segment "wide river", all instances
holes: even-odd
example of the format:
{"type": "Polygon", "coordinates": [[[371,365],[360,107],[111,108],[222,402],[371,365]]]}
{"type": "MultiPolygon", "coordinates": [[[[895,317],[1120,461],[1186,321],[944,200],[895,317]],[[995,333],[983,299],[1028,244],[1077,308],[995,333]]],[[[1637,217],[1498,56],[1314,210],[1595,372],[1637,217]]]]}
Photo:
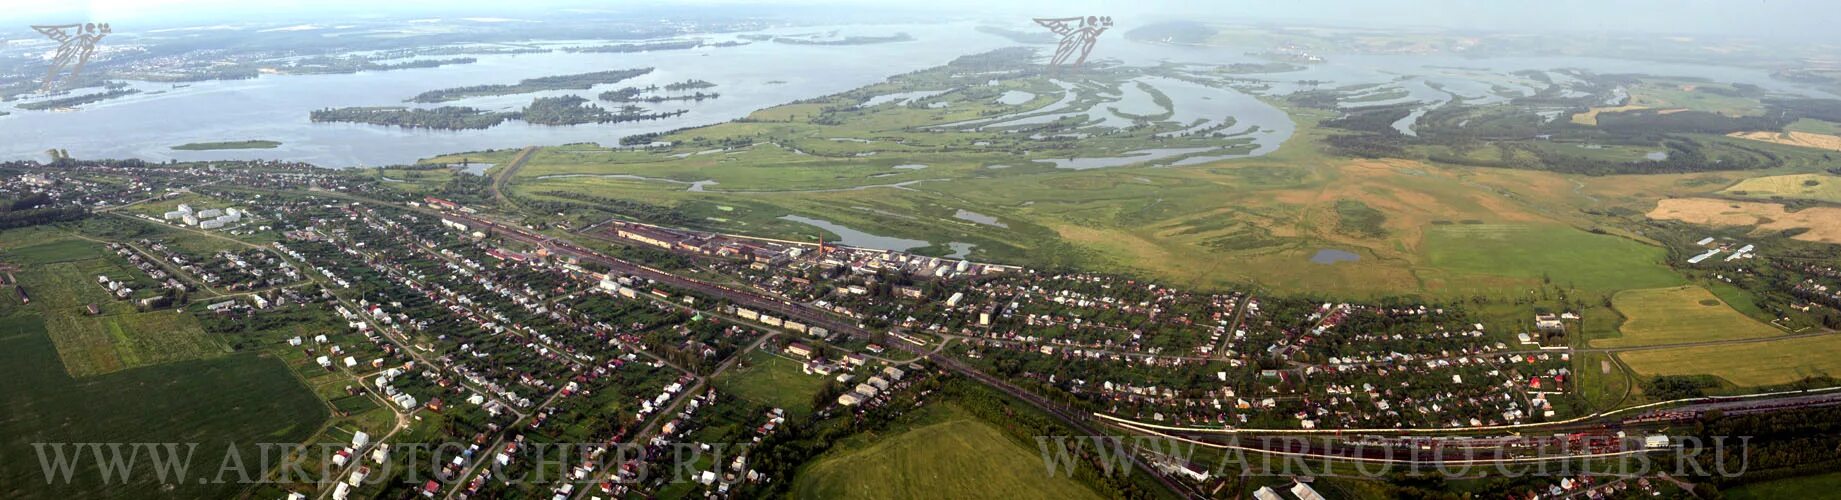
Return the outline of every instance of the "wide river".
{"type": "MultiPolygon", "coordinates": [[[[756,42],[745,46],[620,54],[551,53],[477,56],[478,63],[432,68],[337,75],[267,75],[251,80],[198,82],[181,89],[164,84],[134,83],[146,93],[84,106],[75,112],[14,111],[0,119],[0,159],[42,159],[47,148],[62,148],[79,158],[140,158],[152,160],[261,159],[301,160],[332,167],[396,164],[449,152],[588,142],[614,146],[622,136],[721,122],[742,117],[757,109],[856,88],[899,74],[944,64],[959,56],[1017,44],[1006,39],[977,32],[973,23],[789,28],[767,32],[800,33],[837,29],[846,34],[910,33],[916,41],[850,46],[822,46],[756,42]],[[458,86],[514,82],[526,78],[636,67],[656,67],[650,75],[585,91],[561,91],[463,100],[444,104],[515,110],[536,96],[575,94],[591,97],[606,89],[700,79],[716,83],[720,99],[650,105],[655,109],[688,109],[688,114],[665,120],[577,126],[542,126],[513,121],[486,130],[434,131],[345,123],[310,123],[307,115],[314,109],[351,106],[394,106],[423,91],[458,86]],[[171,145],[244,139],[276,140],[284,144],[273,150],[173,151],[171,145]]],[[[1721,81],[1753,83],[1786,92],[1811,93],[1771,79],[1762,70],[1583,58],[1514,58],[1470,59],[1455,57],[1329,55],[1330,62],[1299,72],[1256,75],[1274,81],[1274,92],[1286,92],[1297,79],[1317,79],[1342,84],[1387,82],[1434,68],[1476,68],[1491,72],[1563,68],[1705,77],[1721,81]]],[[[1108,32],[1094,52],[1094,60],[1149,66],[1162,62],[1216,64],[1252,61],[1247,48],[1176,47],[1128,41],[1125,25],[1108,32]]],[[[1256,154],[1267,153],[1288,137],[1292,127],[1284,114],[1256,99],[1218,100],[1215,111],[1233,114],[1241,127],[1256,125],[1267,131],[1256,154]]],[[[598,45],[611,42],[577,41],[545,43],[550,46],[598,45]]],[[[734,40],[734,33],[704,37],[713,41],[734,40]]]]}

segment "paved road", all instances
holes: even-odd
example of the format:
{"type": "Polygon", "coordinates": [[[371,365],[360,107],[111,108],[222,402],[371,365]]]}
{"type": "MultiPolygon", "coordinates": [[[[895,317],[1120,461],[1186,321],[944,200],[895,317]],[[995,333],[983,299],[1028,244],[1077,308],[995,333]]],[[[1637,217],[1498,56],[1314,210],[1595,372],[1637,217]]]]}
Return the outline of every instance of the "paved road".
{"type": "Polygon", "coordinates": [[[516,206],[509,197],[503,193],[503,188],[528,161],[538,148],[534,146],[530,146],[523,149],[500,171],[493,176],[490,186],[490,190],[495,200],[500,206],[508,208],[515,208],[516,206]]]}

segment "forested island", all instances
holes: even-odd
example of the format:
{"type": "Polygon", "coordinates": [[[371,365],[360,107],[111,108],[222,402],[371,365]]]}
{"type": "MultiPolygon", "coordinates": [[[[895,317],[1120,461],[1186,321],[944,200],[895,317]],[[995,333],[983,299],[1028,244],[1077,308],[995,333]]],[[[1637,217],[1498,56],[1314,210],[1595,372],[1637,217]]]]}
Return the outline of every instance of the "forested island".
{"type": "Polygon", "coordinates": [[[628,105],[612,111],[588,103],[588,99],[572,95],[537,98],[518,112],[495,112],[460,106],[446,106],[434,108],[367,107],[328,108],[310,112],[310,119],[315,122],[343,122],[444,130],[474,130],[490,128],[513,118],[538,125],[572,125],[592,123],[612,123],[670,118],[682,115],[688,111],[649,112],[637,106],[628,105]]]}
{"type": "Polygon", "coordinates": [[[171,147],[175,150],[196,151],[209,150],[259,149],[274,149],[283,143],[269,140],[243,140],[239,141],[205,142],[185,144],[171,147]]]}
{"type": "MultiPolygon", "coordinates": [[[[636,102],[655,103],[670,101],[700,101],[717,98],[721,94],[713,92],[696,92],[691,94],[647,95],[648,93],[660,91],[661,87],[655,84],[643,88],[631,86],[604,92],[598,95],[600,100],[611,102],[628,103],[636,102]]],[[[662,87],[666,92],[680,92],[688,90],[715,87],[714,83],[695,79],[671,83],[662,87]]]]}
{"type": "Polygon", "coordinates": [[[648,74],[654,70],[649,67],[567,75],[552,76],[526,79],[514,84],[497,84],[460,87],[424,92],[410,99],[411,102],[424,103],[439,103],[473,97],[519,94],[551,90],[588,89],[595,85],[613,83],[648,74]]]}
{"type": "Polygon", "coordinates": [[[69,97],[56,99],[18,104],[16,108],[24,110],[48,110],[52,109],[74,107],[139,93],[139,90],[119,88],[102,92],[69,97]]]}
{"type": "Polygon", "coordinates": [[[528,123],[544,125],[571,125],[589,123],[612,123],[669,118],[685,114],[685,110],[656,113],[650,113],[640,107],[628,105],[611,112],[598,106],[587,104],[588,100],[578,96],[561,96],[534,99],[521,114],[521,118],[528,123]]]}
{"type": "Polygon", "coordinates": [[[275,69],[280,72],[290,74],[348,74],[363,71],[382,71],[438,67],[447,65],[470,64],[478,61],[475,57],[465,57],[442,59],[434,59],[414,60],[395,63],[378,63],[371,59],[355,57],[316,57],[299,60],[287,66],[275,69]]]}
{"type": "Polygon", "coordinates": [[[397,107],[354,107],[321,109],[309,113],[312,122],[345,122],[395,126],[406,128],[424,128],[446,130],[486,129],[499,124],[508,119],[516,117],[516,113],[489,112],[469,107],[445,106],[431,109],[397,107]]]}
{"type": "Polygon", "coordinates": [[[730,47],[744,45],[748,43],[735,41],[707,43],[701,40],[678,41],[590,46],[570,47],[562,49],[567,52],[578,53],[628,53],[673,50],[683,50],[704,47],[730,47]]]}

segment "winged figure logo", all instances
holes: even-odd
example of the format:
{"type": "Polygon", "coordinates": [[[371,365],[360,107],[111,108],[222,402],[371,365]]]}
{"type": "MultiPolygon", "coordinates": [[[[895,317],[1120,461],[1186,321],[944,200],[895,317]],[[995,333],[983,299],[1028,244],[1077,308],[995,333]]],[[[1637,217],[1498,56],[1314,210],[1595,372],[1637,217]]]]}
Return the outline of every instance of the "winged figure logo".
{"type": "Polygon", "coordinates": [[[82,24],[52,25],[36,25],[30,26],[36,31],[61,44],[53,54],[48,71],[41,87],[41,91],[51,91],[58,81],[58,74],[68,67],[70,71],[66,81],[76,77],[93,54],[97,44],[101,39],[112,32],[109,24],[86,23],[82,24]]]}
{"type": "Polygon", "coordinates": [[[1051,18],[1035,18],[1035,22],[1062,37],[1054,55],[1050,62],[1050,66],[1080,65],[1084,62],[1096,43],[1099,35],[1112,26],[1113,22],[1109,16],[1088,16],[1086,17],[1051,18]]]}

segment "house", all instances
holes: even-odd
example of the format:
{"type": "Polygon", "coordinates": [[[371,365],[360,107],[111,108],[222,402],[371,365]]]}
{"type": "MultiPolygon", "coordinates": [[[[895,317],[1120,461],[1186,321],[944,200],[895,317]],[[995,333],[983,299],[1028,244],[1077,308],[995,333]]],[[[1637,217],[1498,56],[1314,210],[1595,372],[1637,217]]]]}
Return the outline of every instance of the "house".
{"type": "Polygon", "coordinates": [[[1290,489],[1291,493],[1296,496],[1301,500],[1325,500],[1325,497],[1319,494],[1307,484],[1299,482],[1293,485],[1290,489]]]}
{"type": "Polygon", "coordinates": [[[886,367],[882,370],[882,374],[890,380],[899,381],[905,374],[904,370],[890,366],[891,367],[886,367]]]}
{"type": "Polygon", "coordinates": [[[798,342],[794,342],[787,345],[786,352],[793,355],[810,358],[814,351],[810,347],[798,342]]]}
{"type": "Polygon", "coordinates": [[[866,399],[874,396],[880,392],[880,390],[873,386],[866,383],[862,383],[854,387],[853,391],[861,395],[866,399]]]}
{"type": "Polygon", "coordinates": [[[1535,317],[1535,325],[1537,329],[1544,333],[1553,334],[1565,334],[1565,326],[1558,316],[1553,314],[1537,314],[1535,317]]]}
{"type": "Polygon", "coordinates": [[[851,393],[846,393],[838,396],[837,400],[838,404],[845,406],[854,406],[860,404],[864,398],[853,392],[851,393]]]}
{"type": "Polygon", "coordinates": [[[1254,492],[1254,498],[1258,500],[1283,500],[1285,499],[1269,486],[1263,486],[1254,492]]]}

